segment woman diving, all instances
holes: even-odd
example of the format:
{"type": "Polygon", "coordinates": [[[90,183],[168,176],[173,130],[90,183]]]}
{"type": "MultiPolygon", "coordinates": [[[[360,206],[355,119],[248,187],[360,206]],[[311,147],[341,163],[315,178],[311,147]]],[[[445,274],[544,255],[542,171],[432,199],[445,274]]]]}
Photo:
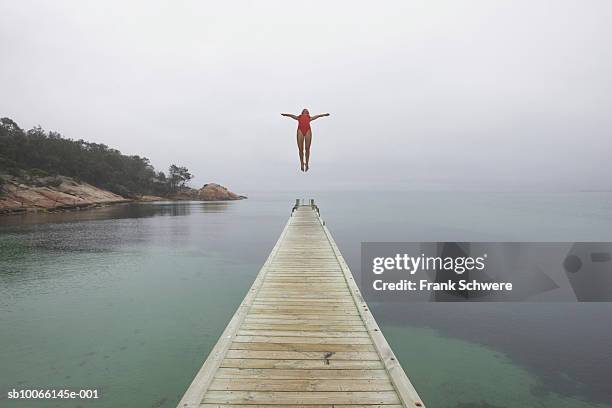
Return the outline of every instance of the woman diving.
{"type": "Polygon", "coordinates": [[[308,171],[309,165],[310,148],[312,135],[310,124],[310,122],[319,118],[329,116],[331,115],[328,113],[310,116],[308,109],[303,109],[301,115],[296,115],[285,113],[280,114],[283,116],[289,117],[298,121],[297,136],[297,141],[301,166],[301,171],[308,171]],[[304,158],[304,151],[305,153],[305,161],[304,158]]]}

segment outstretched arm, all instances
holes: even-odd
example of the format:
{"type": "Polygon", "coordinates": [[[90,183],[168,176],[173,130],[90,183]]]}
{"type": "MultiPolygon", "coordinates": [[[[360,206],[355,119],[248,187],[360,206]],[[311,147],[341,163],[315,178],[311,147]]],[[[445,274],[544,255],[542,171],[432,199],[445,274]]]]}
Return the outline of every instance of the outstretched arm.
{"type": "Polygon", "coordinates": [[[311,121],[315,120],[321,117],[326,117],[331,115],[328,113],[324,113],[326,114],[319,114],[311,117],[311,121]]]}
{"type": "Polygon", "coordinates": [[[298,117],[296,115],[285,113],[281,113],[282,116],[289,117],[295,120],[298,120],[298,117]]]}

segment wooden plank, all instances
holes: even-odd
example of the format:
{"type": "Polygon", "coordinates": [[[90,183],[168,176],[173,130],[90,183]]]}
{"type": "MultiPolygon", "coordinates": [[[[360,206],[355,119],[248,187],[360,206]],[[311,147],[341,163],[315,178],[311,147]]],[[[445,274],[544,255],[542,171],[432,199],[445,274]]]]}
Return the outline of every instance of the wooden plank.
{"type": "Polygon", "coordinates": [[[342,272],[338,265],[328,266],[313,266],[311,265],[305,266],[297,263],[293,265],[285,265],[281,266],[276,264],[271,267],[270,271],[273,273],[280,273],[285,274],[296,273],[300,272],[306,274],[327,274],[334,273],[334,274],[342,272]]]}
{"type": "Polygon", "coordinates": [[[370,391],[356,392],[352,391],[348,392],[310,392],[306,391],[290,392],[237,391],[208,391],[202,402],[206,404],[308,404],[396,404],[401,404],[395,391],[370,391]]]}
{"type": "Polygon", "coordinates": [[[271,285],[265,284],[262,288],[263,293],[264,292],[291,293],[292,292],[296,294],[318,294],[322,292],[326,294],[334,293],[335,294],[349,294],[348,289],[344,286],[318,285],[314,285],[310,284],[301,286],[297,285],[271,285]]]}
{"type": "Polygon", "coordinates": [[[267,379],[358,379],[389,379],[388,375],[385,369],[329,369],[325,370],[319,369],[258,369],[236,368],[219,368],[216,374],[216,378],[252,378],[256,379],[260,378],[267,379]]]}
{"type": "Polygon", "coordinates": [[[376,351],[373,345],[369,344],[337,344],[305,343],[282,343],[260,342],[233,342],[229,349],[242,350],[266,350],[270,351],[274,350],[297,351],[317,351],[321,352],[340,351],[361,351],[374,352],[376,351]]]}
{"type": "Polygon", "coordinates": [[[309,289],[305,290],[288,288],[281,289],[277,288],[267,287],[262,289],[262,294],[266,295],[283,296],[287,296],[306,297],[311,296],[317,298],[330,298],[332,299],[336,297],[346,296],[350,293],[344,289],[342,290],[333,289],[321,290],[309,289]]]}
{"type": "Polygon", "coordinates": [[[344,283],[344,277],[337,277],[333,275],[311,275],[299,273],[294,275],[278,275],[268,276],[268,282],[275,283],[304,283],[315,284],[321,282],[340,283],[344,283]]]}
{"type": "Polygon", "coordinates": [[[302,305],[273,305],[265,304],[265,305],[253,303],[250,308],[250,312],[253,313],[259,310],[289,311],[294,312],[299,312],[310,311],[319,313],[329,311],[356,312],[357,310],[355,306],[350,304],[346,305],[341,305],[339,304],[331,306],[319,305],[320,306],[302,305]]]}
{"type": "Polygon", "coordinates": [[[358,369],[362,370],[367,369],[381,369],[385,367],[380,360],[304,360],[298,359],[294,360],[288,359],[232,359],[226,358],[221,362],[220,367],[231,368],[264,368],[287,369],[358,369]]]}
{"type": "Polygon", "coordinates": [[[278,312],[278,313],[290,315],[298,315],[339,316],[359,316],[358,310],[329,310],[317,309],[317,310],[305,308],[306,309],[296,309],[289,307],[275,307],[267,307],[265,308],[251,308],[250,314],[269,314],[278,312]]]}
{"type": "Polygon", "coordinates": [[[307,268],[296,266],[294,267],[287,267],[279,268],[271,267],[270,272],[272,276],[294,276],[298,275],[303,276],[334,276],[342,273],[341,267],[327,268],[319,268],[311,267],[307,268]]]}
{"type": "Polygon", "coordinates": [[[345,284],[329,283],[316,283],[318,284],[308,283],[304,284],[300,283],[265,283],[262,288],[266,290],[273,290],[281,292],[284,292],[289,290],[293,291],[304,292],[312,292],[317,293],[321,291],[330,292],[330,291],[347,293],[347,289],[345,284]]]}
{"type": "Polygon", "coordinates": [[[357,326],[364,327],[362,321],[357,319],[351,320],[341,319],[343,320],[328,320],[323,318],[313,319],[300,319],[296,318],[292,319],[284,319],[276,317],[270,318],[258,318],[257,314],[252,315],[248,314],[244,321],[245,323],[274,324],[291,324],[314,325],[329,325],[352,326],[357,326]]]}
{"type": "Polygon", "coordinates": [[[310,379],[269,379],[259,378],[255,379],[233,378],[215,378],[211,384],[208,390],[217,391],[280,391],[284,392],[293,391],[307,391],[311,392],[322,391],[394,391],[393,384],[387,379],[310,379]]]}
{"type": "Polygon", "coordinates": [[[283,343],[298,343],[305,344],[303,343],[314,344],[372,344],[370,337],[303,337],[281,336],[242,335],[241,335],[234,337],[234,342],[260,342],[283,343]]]}
{"type": "Polygon", "coordinates": [[[281,273],[277,272],[273,272],[269,275],[271,279],[302,279],[306,280],[329,279],[335,279],[339,276],[341,276],[341,269],[331,271],[311,271],[307,272],[301,271],[297,271],[293,272],[285,270],[285,271],[281,273]]]}
{"type": "Polygon", "coordinates": [[[316,320],[317,319],[325,319],[353,321],[362,321],[358,312],[349,314],[342,312],[337,312],[320,314],[316,312],[307,311],[290,312],[268,311],[263,311],[250,311],[248,316],[252,318],[269,318],[302,319],[316,320]]]}
{"type": "MultiPolygon", "coordinates": [[[[330,296],[325,297],[318,295],[319,296],[313,295],[299,295],[289,296],[285,294],[280,294],[263,294],[264,298],[271,297],[279,298],[284,301],[287,300],[289,305],[294,302],[303,302],[307,303],[318,302],[324,304],[324,305],[333,301],[333,298],[330,296]]],[[[340,296],[341,302],[336,303],[337,305],[350,306],[354,306],[354,304],[349,296],[345,295],[340,296]],[[350,299],[352,301],[346,301],[350,299]]]]}
{"type": "Polygon", "coordinates": [[[312,302],[308,300],[304,300],[300,301],[296,300],[292,301],[282,300],[266,301],[258,301],[253,303],[254,305],[259,306],[265,307],[276,306],[287,307],[291,308],[295,306],[306,307],[328,310],[339,305],[343,305],[343,310],[350,309],[355,310],[355,305],[347,302],[345,303],[338,303],[334,304],[329,302],[312,302]]]}
{"type": "Polygon", "coordinates": [[[374,352],[343,352],[305,351],[301,352],[289,351],[246,350],[235,350],[231,349],[226,352],[226,358],[231,359],[276,359],[299,360],[356,360],[365,361],[370,360],[379,361],[378,353],[374,352]]]}
{"type": "Polygon", "coordinates": [[[283,298],[304,299],[318,299],[325,300],[329,301],[338,298],[349,299],[351,294],[347,292],[337,293],[329,293],[325,292],[313,293],[306,293],[302,291],[291,293],[275,291],[260,291],[259,294],[263,297],[279,297],[283,298]]]}
{"type": "Polygon", "coordinates": [[[244,322],[240,328],[244,330],[291,330],[314,331],[323,331],[352,332],[365,332],[366,330],[363,324],[350,325],[338,324],[332,324],[328,323],[315,325],[315,324],[299,324],[280,323],[276,324],[270,323],[262,323],[244,322]]]}
{"type": "Polygon", "coordinates": [[[326,308],[327,306],[342,305],[345,307],[355,307],[353,303],[346,302],[332,303],[323,299],[312,300],[310,299],[295,299],[291,300],[287,299],[271,300],[263,300],[259,299],[253,303],[262,306],[288,306],[297,305],[304,306],[321,307],[326,308]]]}
{"type": "Polygon", "coordinates": [[[320,301],[312,301],[312,299],[306,298],[302,298],[291,301],[287,300],[265,301],[258,301],[254,302],[251,312],[254,312],[265,309],[272,309],[277,310],[289,309],[293,312],[298,312],[309,311],[314,314],[318,311],[327,311],[356,312],[357,310],[354,303],[345,302],[333,303],[328,300],[330,299],[317,299],[320,301]]]}
{"type": "Polygon", "coordinates": [[[266,297],[258,296],[254,302],[254,303],[259,304],[279,303],[288,304],[299,304],[310,305],[321,304],[325,306],[327,305],[342,304],[354,305],[353,299],[347,296],[339,298],[335,301],[331,299],[309,298],[271,297],[266,297]]]}
{"type": "Polygon", "coordinates": [[[375,404],[365,405],[352,404],[350,405],[335,404],[331,405],[311,404],[307,405],[301,404],[292,404],[288,405],[278,404],[271,405],[261,404],[257,405],[249,404],[220,404],[202,403],[200,408],[402,408],[402,405],[394,405],[390,404],[380,405],[375,404]]]}
{"type": "Polygon", "coordinates": [[[310,295],[308,296],[290,296],[286,294],[280,293],[276,295],[272,296],[266,296],[263,292],[259,292],[257,298],[254,300],[257,302],[272,302],[276,301],[291,302],[307,302],[311,303],[315,302],[326,303],[343,304],[347,303],[353,305],[354,305],[354,301],[350,293],[337,297],[333,298],[327,297],[318,297],[310,295]]]}
{"type": "Polygon", "coordinates": [[[322,283],[339,283],[344,284],[345,282],[342,276],[337,277],[332,275],[328,276],[310,276],[302,274],[298,276],[276,275],[268,275],[267,282],[272,283],[303,283],[307,282],[322,283]]]}
{"type": "Polygon", "coordinates": [[[279,278],[275,279],[267,279],[266,284],[264,285],[271,287],[292,288],[301,289],[305,287],[309,288],[313,287],[320,288],[341,288],[346,290],[346,285],[345,280],[325,278],[309,279],[305,278],[297,279],[292,278],[290,279],[284,279],[279,278]]]}
{"type": "Polygon", "coordinates": [[[237,334],[240,336],[280,336],[303,337],[359,337],[370,338],[369,334],[366,332],[360,332],[316,331],[303,331],[295,330],[291,331],[275,330],[244,330],[240,329],[237,334]]]}
{"type": "Polygon", "coordinates": [[[344,315],[335,317],[327,315],[307,314],[285,314],[263,313],[256,313],[252,314],[250,313],[246,315],[248,319],[276,319],[299,320],[318,320],[322,319],[327,320],[327,319],[340,320],[348,322],[362,322],[360,315],[344,315]]]}

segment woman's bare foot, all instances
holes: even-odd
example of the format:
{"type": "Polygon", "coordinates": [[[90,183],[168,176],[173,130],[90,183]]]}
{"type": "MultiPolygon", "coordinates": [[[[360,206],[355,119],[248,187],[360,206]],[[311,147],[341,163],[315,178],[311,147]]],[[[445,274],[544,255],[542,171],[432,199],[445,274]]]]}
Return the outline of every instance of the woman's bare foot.
{"type": "Polygon", "coordinates": [[[304,163],[301,163],[301,171],[305,171],[305,168],[304,163]]]}
{"type": "Polygon", "coordinates": [[[309,170],[309,166],[307,162],[305,165],[305,170],[303,171],[308,171],[309,170]]]}

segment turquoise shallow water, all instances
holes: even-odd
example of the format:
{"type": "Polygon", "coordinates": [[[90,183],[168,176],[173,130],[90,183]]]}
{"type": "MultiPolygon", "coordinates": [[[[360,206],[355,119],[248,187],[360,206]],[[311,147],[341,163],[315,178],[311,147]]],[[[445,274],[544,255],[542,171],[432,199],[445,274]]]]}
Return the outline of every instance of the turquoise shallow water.
{"type": "Polygon", "coordinates": [[[562,408],[605,407],[610,405],[588,401],[578,396],[562,395],[546,388],[541,379],[523,367],[514,363],[508,356],[493,349],[478,344],[443,336],[431,329],[391,326],[384,325],[382,329],[420,394],[426,397],[427,406],[446,408],[472,408],[521,407],[562,408]]]}
{"type": "MultiPolygon", "coordinates": [[[[123,205],[75,213],[0,218],[0,407],[62,407],[93,406],[174,407],[237,307],[276,240],[289,214],[295,194],[255,194],[249,200],[229,203],[162,203],[123,205]],[[33,388],[98,388],[100,400],[13,401],[6,398],[8,389],[33,388]]],[[[589,407],[612,406],[612,392],[608,387],[612,362],[612,328],[604,323],[612,311],[608,304],[588,305],[567,304],[557,308],[538,305],[476,305],[406,304],[402,305],[371,305],[385,333],[429,407],[589,407]]],[[[612,240],[612,194],[545,195],[428,193],[316,193],[323,215],[355,274],[359,273],[359,245],[361,241],[390,240],[612,240]]]]}

